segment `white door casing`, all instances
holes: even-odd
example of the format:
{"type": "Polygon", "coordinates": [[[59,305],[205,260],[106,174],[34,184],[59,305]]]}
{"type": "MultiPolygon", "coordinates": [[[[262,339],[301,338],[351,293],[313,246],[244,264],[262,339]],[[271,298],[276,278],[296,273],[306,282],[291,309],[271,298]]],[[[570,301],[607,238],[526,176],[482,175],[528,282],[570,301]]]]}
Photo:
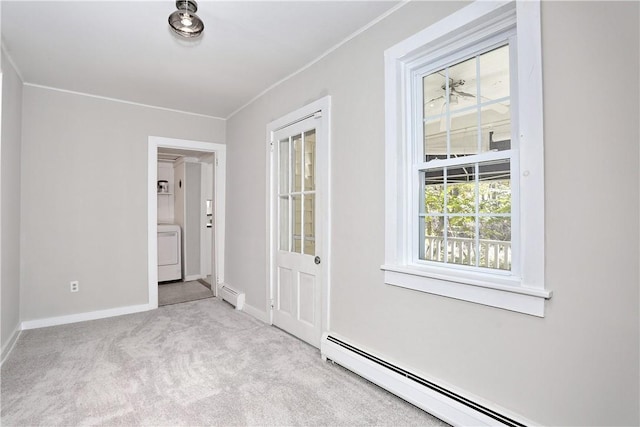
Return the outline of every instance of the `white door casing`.
{"type": "Polygon", "coordinates": [[[269,267],[269,287],[268,308],[271,323],[319,348],[322,334],[329,329],[329,229],[330,225],[329,208],[329,118],[330,97],[325,97],[269,124],[267,128],[269,159],[269,267]]]}
{"type": "Polygon", "coordinates": [[[213,169],[214,217],[215,231],[212,237],[212,275],[212,288],[217,296],[217,284],[224,283],[225,227],[226,151],[226,144],[161,137],[148,136],[148,210],[147,214],[148,220],[148,302],[147,306],[150,311],[158,307],[157,243],[157,163],[158,147],[190,150],[202,152],[210,152],[215,156],[213,169]]]}

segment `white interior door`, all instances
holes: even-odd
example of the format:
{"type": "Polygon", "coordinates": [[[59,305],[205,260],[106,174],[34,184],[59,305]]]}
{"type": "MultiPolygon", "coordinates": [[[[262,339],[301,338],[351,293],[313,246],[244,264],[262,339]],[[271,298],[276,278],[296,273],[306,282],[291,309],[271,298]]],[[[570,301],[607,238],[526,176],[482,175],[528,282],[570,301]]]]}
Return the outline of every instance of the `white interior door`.
{"type": "Polygon", "coordinates": [[[319,348],[323,327],[323,301],[326,297],[325,286],[326,264],[322,258],[324,254],[323,227],[328,225],[325,219],[326,183],[328,148],[328,138],[326,124],[319,112],[272,133],[272,195],[273,199],[272,222],[273,237],[272,242],[272,272],[273,324],[319,348]]]}

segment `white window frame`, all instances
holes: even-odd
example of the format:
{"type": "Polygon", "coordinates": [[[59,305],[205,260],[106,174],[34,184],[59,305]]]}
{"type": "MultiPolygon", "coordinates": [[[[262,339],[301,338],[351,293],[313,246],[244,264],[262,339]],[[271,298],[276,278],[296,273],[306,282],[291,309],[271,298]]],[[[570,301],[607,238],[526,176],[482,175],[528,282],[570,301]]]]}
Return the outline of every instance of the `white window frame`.
{"type": "Polygon", "coordinates": [[[386,126],[385,173],[385,263],[382,267],[385,283],[425,292],[543,317],[545,300],[551,297],[551,292],[544,288],[544,192],[542,87],[540,13],[540,1],[512,1],[497,2],[477,1],[385,51],[385,122],[386,126]],[[511,45],[511,60],[517,71],[511,94],[516,112],[512,118],[513,161],[517,175],[512,175],[513,201],[512,226],[515,230],[514,251],[517,255],[511,272],[458,268],[451,264],[417,262],[416,225],[417,215],[415,187],[416,173],[415,145],[416,129],[423,122],[416,123],[415,105],[412,94],[416,86],[413,79],[431,64],[464,51],[514,29],[516,34],[515,46],[511,45]]]}

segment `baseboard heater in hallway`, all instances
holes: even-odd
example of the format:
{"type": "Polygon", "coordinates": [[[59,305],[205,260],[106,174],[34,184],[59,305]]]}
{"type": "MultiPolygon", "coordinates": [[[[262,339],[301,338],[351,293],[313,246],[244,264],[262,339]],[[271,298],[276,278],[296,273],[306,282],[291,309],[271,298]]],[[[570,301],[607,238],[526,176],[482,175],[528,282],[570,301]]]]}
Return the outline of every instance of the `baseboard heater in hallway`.
{"type": "Polygon", "coordinates": [[[224,285],[219,288],[219,295],[223,300],[228,302],[235,307],[236,310],[242,310],[244,304],[245,298],[245,294],[237,291],[227,285],[224,285]]]}
{"type": "Polygon", "coordinates": [[[450,424],[464,426],[496,426],[525,427],[523,423],[506,416],[410,372],[348,343],[343,339],[334,334],[324,334],[321,344],[321,352],[323,359],[328,359],[340,365],[450,424]]]}

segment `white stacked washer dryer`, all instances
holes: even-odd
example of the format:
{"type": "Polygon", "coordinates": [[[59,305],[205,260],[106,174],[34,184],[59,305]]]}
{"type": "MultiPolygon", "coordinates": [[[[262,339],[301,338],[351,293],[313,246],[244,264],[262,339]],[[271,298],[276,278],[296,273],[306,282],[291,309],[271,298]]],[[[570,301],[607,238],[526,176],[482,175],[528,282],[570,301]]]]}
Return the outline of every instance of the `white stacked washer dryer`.
{"type": "Polygon", "coordinates": [[[158,278],[158,282],[177,280],[182,280],[181,249],[181,229],[179,225],[173,224],[158,224],[157,229],[158,278]]]}

